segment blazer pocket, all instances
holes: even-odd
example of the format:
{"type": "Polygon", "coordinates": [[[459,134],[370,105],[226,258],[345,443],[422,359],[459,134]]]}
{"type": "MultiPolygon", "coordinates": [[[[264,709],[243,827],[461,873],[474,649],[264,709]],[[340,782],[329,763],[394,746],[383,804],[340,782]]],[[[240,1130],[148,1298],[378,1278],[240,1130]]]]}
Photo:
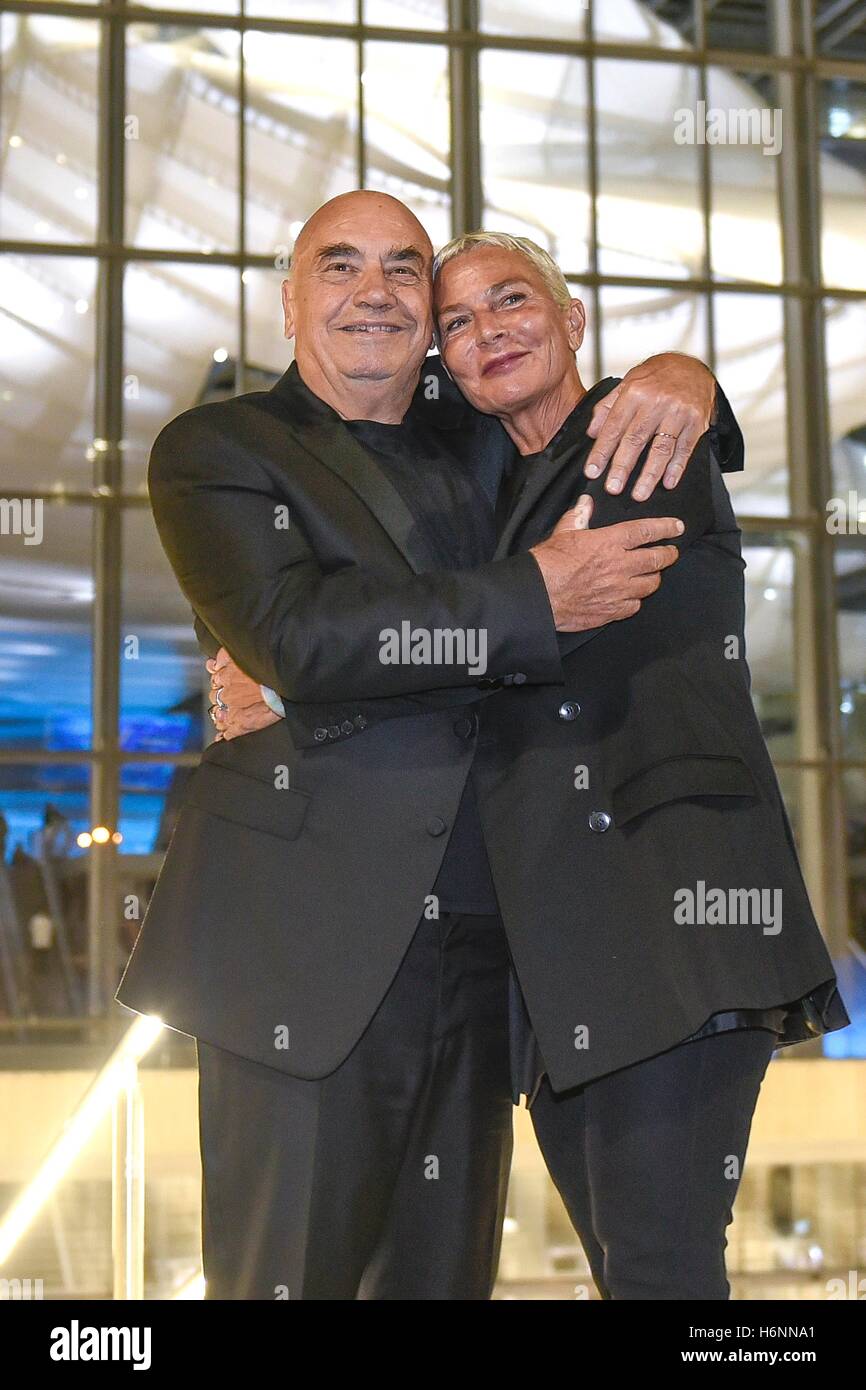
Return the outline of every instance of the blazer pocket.
{"type": "Polygon", "coordinates": [[[621,826],[647,811],[666,803],[679,800],[709,797],[747,798],[753,801],[760,799],[760,789],[747,765],[739,757],[707,755],[685,755],[672,758],[640,770],[619,784],[612,793],[613,824],[621,826]]]}
{"type": "Polygon", "coordinates": [[[293,788],[278,789],[272,783],[251,777],[214,763],[202,763],[196,771],[186,797],[186,804],[244,827],[257,830],[286,839],[295,839],[299,834],[305,819],[311,798],[309,793],[293,788]]]}

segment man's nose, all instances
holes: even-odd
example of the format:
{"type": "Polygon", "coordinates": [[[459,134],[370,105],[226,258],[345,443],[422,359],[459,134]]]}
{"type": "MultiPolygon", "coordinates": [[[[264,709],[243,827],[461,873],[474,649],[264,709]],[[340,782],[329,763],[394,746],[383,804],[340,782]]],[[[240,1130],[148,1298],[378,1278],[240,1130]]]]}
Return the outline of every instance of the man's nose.
{"type": "Polygon", "coordinates": [[[358,307],[382,307],[396,302],[396,297],[383,272],[371,269],[362,278],[356,289],[354,301],[358,307]]]}

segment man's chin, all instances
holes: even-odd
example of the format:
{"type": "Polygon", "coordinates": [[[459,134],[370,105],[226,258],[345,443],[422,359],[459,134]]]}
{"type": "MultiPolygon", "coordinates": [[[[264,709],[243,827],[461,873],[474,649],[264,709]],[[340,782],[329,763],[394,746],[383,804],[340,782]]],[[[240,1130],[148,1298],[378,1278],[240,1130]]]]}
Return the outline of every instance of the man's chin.
{"type": "Polygon", "coordinates": [[[400,342],[386,347],[384,353],[378,344],[375,350],[363,349],[354,353],[341,353],[340,358],[340,370],[342,375],[352,380],[385,381],[397,377],[404,376],[417,365],[418,349],[402,338],[400,342]]]}
{"type": "Polygon", "coordinates": [[[403,374],[410,367],[408,361],[396,364],[356,364],[342,368],[340,373],[345,377],[352,380],[385,381],[403,374]]]}

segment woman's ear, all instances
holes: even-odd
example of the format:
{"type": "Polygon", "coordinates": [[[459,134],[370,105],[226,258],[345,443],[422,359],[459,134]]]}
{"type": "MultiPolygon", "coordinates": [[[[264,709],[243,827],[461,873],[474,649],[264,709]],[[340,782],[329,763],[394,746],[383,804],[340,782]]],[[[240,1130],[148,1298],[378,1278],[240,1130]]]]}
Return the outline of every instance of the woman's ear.
{"type": "Polygon", "coordinates": [[[586,325],[586,315],[583,303],[578,299],[572,299],[566,314],[566,329],[570,349],[575,352],[581,347],[584,338],[586,325]]]}

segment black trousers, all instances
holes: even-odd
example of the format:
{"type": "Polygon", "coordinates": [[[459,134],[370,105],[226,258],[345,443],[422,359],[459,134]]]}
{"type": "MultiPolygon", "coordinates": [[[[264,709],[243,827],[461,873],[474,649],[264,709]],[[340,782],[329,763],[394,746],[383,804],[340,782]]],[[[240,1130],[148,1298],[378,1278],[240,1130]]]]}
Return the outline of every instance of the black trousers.
{"type": "Polygon", "coordinates": [[[497,1269],[512,1145],[512,1105],[509,1074],[508,1001],[509,952],[499,917],[443,915],[440,921],[422,920],[386,997],[353,1052],[335,1072],[321,1080],[301,1080],[198,1041],[199,1111],[203,1183],[202,1214],[204,1272],[208,1299],[488,1299],[497,1269]]]}
{"type": "Polygon", "coordinates": [[[684,1043],[658,1055],[557,1095],[544,1078],[530,1111],[543,1156],[585,1250],[594,1279],[603,1298],[637,1300],[725,1300],[730,1294],[725,1268],[726,1231],[742,1171],[755,1103],[777,1039],[771,1031],[756,1028],[724,1032],[684,1043]]]}

